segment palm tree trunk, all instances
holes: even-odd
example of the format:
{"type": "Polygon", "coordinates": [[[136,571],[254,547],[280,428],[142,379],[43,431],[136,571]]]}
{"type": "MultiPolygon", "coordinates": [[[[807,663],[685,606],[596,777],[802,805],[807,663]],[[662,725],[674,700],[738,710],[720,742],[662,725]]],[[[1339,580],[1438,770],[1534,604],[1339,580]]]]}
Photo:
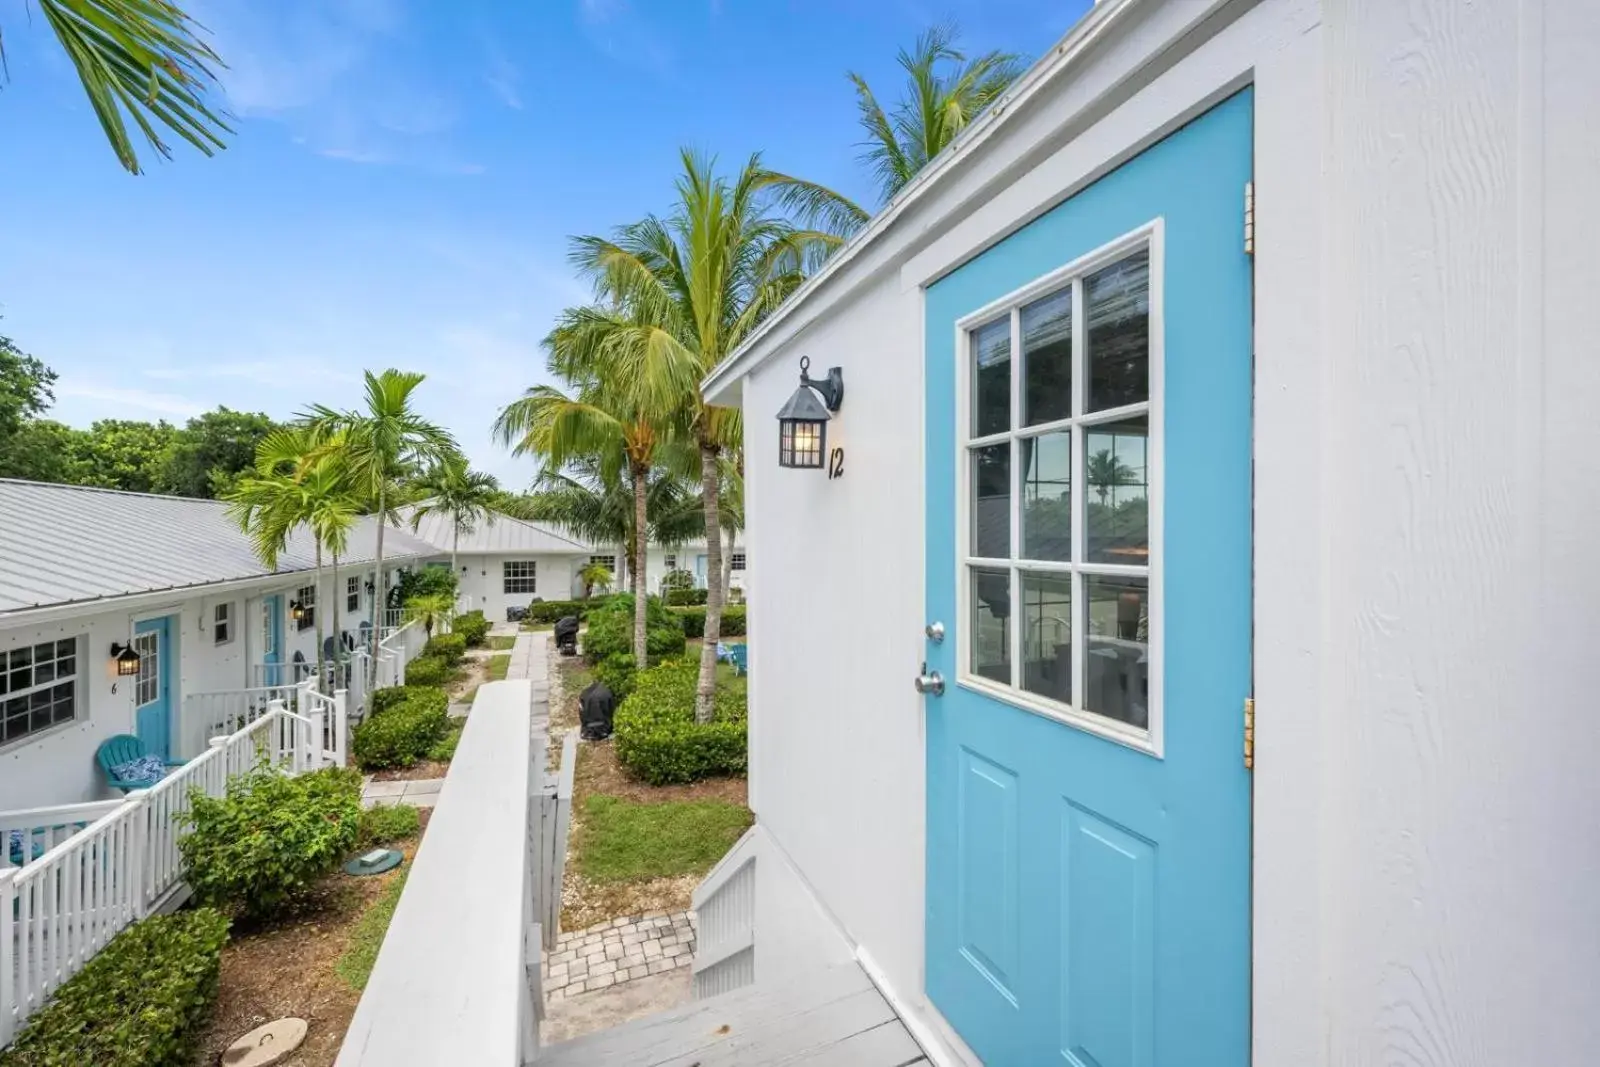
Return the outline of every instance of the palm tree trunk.
{"type": "Polygon", "coordinates": [[[633,538],[633,581],[635,605],[634,618],[634,657],[637,670],[645,670],[648,661],[647,642],[647,539],[645,535],[647,515],[648,470],[635,465],[633,471],[634,509],[633,538]]]}
{"type": "MultiPolygon", "coordinates": [[[[315,627],[317,679],[319,693],[326,679],[325,668],[323,615],[314,598],[312,608],[315,627]]],[[[315,547],[315,598],[322,595],[323,560],[322,544],[318,537],[315,547]]]]}
{"type": "Polygon", "coordinates": [[[376,571],[375,590],[371,602],[373,646],[370,650],[368,692],[375,688],[377,677],[378,646],[382,636],[381,629],[384,616],[382,608],[387,606],[387,591],[384,579],[383,563],[385,500],[384,488],[380,488],[377,496],[375,564],[376,571]]]}
{"type": "Polygon", "coordinates": [[[715,711],[716,649],[719,639],[724,599],[720,576],[722,572],[722,560],[719,497],[718,447],[702,439],[699,445],[707,552],[708,590],[703,642],[695,708],[696,721],[702,723],[711,722],[715,711]]]}
{"type": "Polygon", "coordinates": [[[337,691],[341,687],[341,673],[338,668],[343,650],[340,623],[340,602],[343,595],[339,586],[339,555],[335,551],[332,555],[332,572],[331,577],[332,597],[331,601],[332,613],[332,633],[335,640],[335,652],[334,661],[335,665],[333,690],[337,691]]]}
{"type": "Polygon", "coordinates": [[[459,610],[461,597],[458,560],[458,550],[460,526],[458,521],[453,522],[451,562],[451,573],[457,584],[457,588],[455,600],[453,607],[459,610]]]}

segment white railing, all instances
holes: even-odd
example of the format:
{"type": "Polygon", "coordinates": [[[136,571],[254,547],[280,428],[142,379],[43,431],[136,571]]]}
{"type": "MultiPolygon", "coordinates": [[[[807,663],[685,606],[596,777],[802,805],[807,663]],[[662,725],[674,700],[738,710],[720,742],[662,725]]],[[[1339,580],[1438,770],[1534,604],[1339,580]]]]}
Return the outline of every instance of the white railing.
{"type": "Polygon", "coordinates": [[[299,714],[303,685],[278,685],[186,695],[183,719],[186,734],[183,752],[197,756],[204,750],[210,738],[232,735],[263,716],[274,703],[280,704],[288,711],[299,714]]]}
{"type": "Polygon", "coordinates": [[[35,1010],[122,929],[155,910],[180,888],[182,815],[188,811],[193,789],[215,798],[224,795],[229,778],[266,763],[296,774],[329,762],[314,714],[324,711],[321,703],[310,718],[292,713],[275,701],[264,714],[229,736],[214,738],[206,752],[176,769],[153,788],[131,793],[124,801],[3,814],[0,826],[36,831],[42,818],[99,817],[73,830],[42,855],[22,866],[0,869],[0,1049],[9,1043],[35,1010]]]}
{"type": "Polygon", "coordinates": [[[120,806],[121,799],[17,810],[0,814],[0,870],[10,866],[25,867],[120,806]]]}
{"type": "Polygon", "coordinates": [[[547,739],[531,733],[531,682],[516,680],[488,683],[481,687],[378,958],[344,1041],[335,1067],[391,1067],[398,1064],[470,1063],[476,1067],[520,1067],[537,1055],[542,999],[539,983],[543,943],[554,939],[554,921],[548,930],[542,918],[559,916],[560,851],[564,853],[576,743],[575,733],[564,740],[561,773],[554,776],[546,770],[547,739]]]}
{"type": "Polygon", "coordinates": [[[706,876],[693,895],[693,904],[697,918],[697,945],[693,966],[693,991],[696,999],[710,997],[752,984],[755,980],[756,851],[752,842],[758,831],[753,827],[706,876]]]}

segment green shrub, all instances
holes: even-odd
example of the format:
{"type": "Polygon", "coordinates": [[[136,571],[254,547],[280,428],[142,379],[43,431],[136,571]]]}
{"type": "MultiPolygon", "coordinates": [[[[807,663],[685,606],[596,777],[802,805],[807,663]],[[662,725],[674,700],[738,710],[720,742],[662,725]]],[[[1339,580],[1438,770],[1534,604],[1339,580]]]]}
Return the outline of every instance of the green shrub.
{"type": "MultiPolygon", "coordinates": [[[[666,591],[665,599],[668,606],[695,606],[704,605],[708,598],[708,590],[690,587],[686,588],[669,586],[666,591]]],[[[686,574],[688,572],[673,572],[686,574]]]]}
{"type": "Polygon", "coordinates": [[[361,812],[361,776],[352,769],[330,768],[294,777],[264,768],[230,779],[224,798],[211,798],[195,789],[191,793],[191,809],[182,820],[192,831],[180,839],[186,878],[201,903],[216,906],[232,905],[251,918],[266,917],[285,906],[320,877],[336,868],[356,843],[361,812]]]}
{"type": "Polygon", "coordinates": [[[445,660],[436,656],[423,654],[418,656],[405,666],[405,674],[407,686],[434,687],[442,686],[454,676],[456,668],[445,660]]]}
{"type": "Polygon", "coordinates": [[[369,717],[420,694],[429,693],[438,694],[443,692],[438,686],[406,685],[375,690],[370,698],[369,717]]]}
{"type": "Polygon", "coordinates": [[[433,746],[442,740],[449,728],[448,699],[442,690],[428,687],[406,687],[410,691],[403,699],[387,701],[384,709],[371,715],[356,728],[351,739],[351,753],[358,767],[365,771],[411,766],[428,755],[433,746]]]}
{"type": "Polygon", "coordinates": [[[613,653],[592,668],[593,679],[604,683],[612,692],[615,699],[620,702],[632,691],[636,672],[636,665],[632,653],[613,653]]]}
{"type": "Polygon", "coordinates": [[[420,831],[420,816],[417,808],[408,805],[401,804],[364,809],[360,815],[358,844],[362,849],[382,845],[416,836],[420,831]]]}
{"type": "Polygon", "coordinates": [[[457,595],[458,579],[455,571],[447,565],[429,565],[414,569],[402,569],[399,573],[397,583],[388,590],[387,608],[400,608],[413,599],[421,597],[447,597],[452,603],[457,595]]]}
{"type": "Polygon", "coordinates": [[[435,635],[427,641],[422,654],[443,660],[449,666],[454,667],[463,660],[467,644],[466,636],[457,633],[435,635]]]}
{"type": "MultiPolygon", "coordinates": [[[[706,613],[706,607],[677,607],[668,609],[679,619],[687,638],[700,638],[704,636],[706,613]]],[[[744,606],[725,606],[721,619],[720,634],[722,638],[743,636],[746,634],[747,610],[744,606]]]]}
{"type": "Polygon", "coordinates": [[[553,623],[566,616],[577,616],[580,620],[584,619],[591,608],[602,602],[601,598],[588,601],[565,600],[559,601],[546,601],[530,603],[524,621],[547,624],[553,623]]]}
{"type": "Polygon", "coordinates": [[[465,719],[451,719],[442,737],[431,746],[425,755],[428,760],[448,763],[453,759],[465,726],[465,719]]]}
{"type": "MultiPolygon", "coordinates": [[[[588,627],[582,638],[583,651],[589,662],[596,665],[615,653],[631,653],[633,649],[634,615],[634,600],[632,594],[620,594],[610,598],[603,607],[591,610],[588,617],[588,627]]],[[[649,597],[647,601],[647,652],[653,658],[665,658],[682,654],[686,646],[683,628],[657,597],[649,597]]]]}
{"type": "Polygon", "coordinates": [[[467,647],[481,647],[485,642],[492,625],[480,609],[457,616],[452,625],[453,633],[462,636],[467,647]]]}
{"type": "Polygon", "coordinates": [[[33,1018],[9,1049],[0,1053],[0,1065],[10,1067],[186,1067],[194,1061],[197,1040],[218,992],[221,954],[228,937],[228,918],[211,908],[202,908],[140,921],[118,935],[76,975],[65,983],[33,1018]]]}
{"type": "Polygon", "coordinates": [[[619,761],[636,776],[654,785],[685,783],[713,776],[743,774],[747,767],[747,703],[742,687],[719,686],[715,720],[701,725],[693,719],[699,664],[692,660],[674,660],[635,675],[632,692],[618,708],[615,719],[616,751],[619,761]]]}

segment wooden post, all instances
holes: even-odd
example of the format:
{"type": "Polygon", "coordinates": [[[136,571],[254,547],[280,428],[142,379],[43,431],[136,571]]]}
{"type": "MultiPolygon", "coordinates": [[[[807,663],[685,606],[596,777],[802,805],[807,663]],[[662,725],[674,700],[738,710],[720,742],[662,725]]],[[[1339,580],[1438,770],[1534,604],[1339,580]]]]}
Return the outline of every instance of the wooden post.
{"type": "Polygon", "coordinates": [[[343,767],[348,765],[347,753],[348,743],[348,690],[339,688],[334,695],[334,757],[336,766],[343,767]]]}
{"type": "Polygon", "coordinates": [[[16,941],[14,914],[16,896],[14,880],[20,869],[8,867],[0,870],[0,1048],[7,1046],[15,1035],[14,1011],[16,994],[14,948],[16,941]]]}
{"type": "Polygon", "coordinates": [[[149,821],[148,790],[141,789],[130,792],[123,810],[130,811],[128,841],[128,877],[131,888],[130,923],[144,918],[147,906],[147,872],[151,839],[149,821]]]}
{"type": "MultiPolygon", "coordinates": [[[[286,746],[281,741],[285,722],[293,724],[293,720],[287,720],[277,715],[277,721],[271,728],[269,742],[272,748],[271,761],[275,767],[280,767],[286,754],[284,750],[286,746]]],[[[274,699],[267,703],[266,717],[274,717],[277,713],[286,710],[281,700],[274,699]]],[[[287,746],[289,750],[287,754],[291,764],[291,769],[298,773],[298,764],[299,754],[297,746],[287,746]]],[[[222,739],[225,745],[226,739],[222,739]]]]}
{"type": "Polygon", "coordinates": [[[301,770],[310,771],[318,769],[323,765],[324,755],[323,741],[325,736],[326,714],[323,701],[319,700],[307,701],[305,708],[310,725],[298,724],[307,735],[302,746],[305,752],[305,762],[301,770]]]}

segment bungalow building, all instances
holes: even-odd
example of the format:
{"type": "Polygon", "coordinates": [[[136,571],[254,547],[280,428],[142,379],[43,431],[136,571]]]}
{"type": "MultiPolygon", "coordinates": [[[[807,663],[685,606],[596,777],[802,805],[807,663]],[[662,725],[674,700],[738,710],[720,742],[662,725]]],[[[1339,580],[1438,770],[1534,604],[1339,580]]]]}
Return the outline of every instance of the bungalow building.
{"type": "Polygon", "coordinates": [[[582,594],[582,582],[579,573],[592,557],[592,548],[537,524],[501,515],[492,516],[457,534],[449,517],[432,513],[421,518],[413,533],[447,554],[442,564],[448,566],[452,555],[459,570],[459,606],[462,611],[482,610],[491,621],[505,620],[507,608],[524,608],[533,600],[566,600],[582,594]]]}
{"type": "MultiPolygon", "coordinates": [[[[358,521],[336,573],[329,558],[319,582],[312,543],[304,533],[293,536],[275,571],[266,570],[220,502],[0,479],[0,811],[99,800],[109,795],[95,752],[107,738],[131,733],[155,754],[177,762],[199,755],[216,731],[247,710],[248,694],[268,695],[290,687],[314,670],[318,616],[326,638],[351,646],[370,645],[376,525],[370,518],[358,521]],[[134,674],[120,675],[116,658],[130,649],[138,656],[134,674]]],[[[439,557],[439,546],[392,527],[385,532],[385,588],[399,571],[439,557]]],[[[377,625],[395,628],[392,612],[377,625]]]]}

